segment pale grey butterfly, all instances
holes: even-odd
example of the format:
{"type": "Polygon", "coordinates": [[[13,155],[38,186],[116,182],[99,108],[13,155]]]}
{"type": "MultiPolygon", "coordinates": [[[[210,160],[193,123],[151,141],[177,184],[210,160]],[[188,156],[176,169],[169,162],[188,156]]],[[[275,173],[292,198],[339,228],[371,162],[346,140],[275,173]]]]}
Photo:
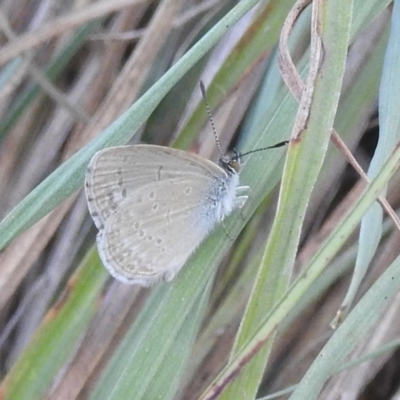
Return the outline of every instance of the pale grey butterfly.
{"type": "MultiPolygon", "coordinates": [[[[150,286],[161,280],[169,281],[173,279],[199,245],[209,234],[217,224],[221,222],[235,209],[239,209],[246,203],[248,186],[239,186],[239,180],[240,154],[236,153],[232,158],[221,157],[219,165],[198,155],[189,152],[161,146],[144,144],[108,148],[96,153],[88,166],[85,188],[89,211],[98,230],[97,240],[98,252],[103,263],[113,277],[124,283],[150,286]]],[[[206,101],[207,110],[216,139],[217,145],[222,155],[220,143],[216,134],[209,107],[206,101]]],[[[287,142],[282,142],[268,148],[284,146],[287,142]]],[[[205,99],[205,89],[201,82],[201,90],[205,99]]]]}

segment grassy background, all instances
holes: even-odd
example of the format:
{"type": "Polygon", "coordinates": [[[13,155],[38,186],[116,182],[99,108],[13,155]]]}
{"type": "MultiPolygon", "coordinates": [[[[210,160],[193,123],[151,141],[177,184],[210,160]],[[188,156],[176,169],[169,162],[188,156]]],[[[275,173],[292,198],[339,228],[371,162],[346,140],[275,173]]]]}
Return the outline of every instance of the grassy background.
{"type": "Polygon", "coordinates": [[[289,36],[289,51],[306,89],[297,96],[290,66],[278,46],[285,20],[287,28],[294,0],[247,1],[99,1],[91,3],[22,2],[1,2],[0,147],[0,222],[1,397],[9,399],[243,399],[260,398],[288,389],[280,398],[305,399],[319,398],[388,399],[399,397],[396,375],[400,369],[396,349],[400,329],[398,318],[400,275],[399,236],[392,222],[372,202],[387,189],[387,197],[394,210],[399,206],[399,123],[400,6],[387,1],[316,1],[301,14],[289,36]],[[113,281],[101,265],[94,245],[95,231],[81,190],[88,161],[96,151],[107,146],[138,142],[173,145],[215,160],[218,156],[198,85],[200,78],[204,81],[223,149],[238,148],[242,153],[295,137],[288,147],[249,155],[241,172],[241,183],[250,186],[250,198],[241,216],[235,213],[225,221],[233,243],[220,227],[207,239],[173,282],[145,290],[113,281]],[[367,188],[340,152],[328,142],[333,126],[373,181],[367,188]],[[329,326],[342,304],[346,318],[335,332],[329,326]],[[278,64],[287,76],[283,82],[278,64]]]}

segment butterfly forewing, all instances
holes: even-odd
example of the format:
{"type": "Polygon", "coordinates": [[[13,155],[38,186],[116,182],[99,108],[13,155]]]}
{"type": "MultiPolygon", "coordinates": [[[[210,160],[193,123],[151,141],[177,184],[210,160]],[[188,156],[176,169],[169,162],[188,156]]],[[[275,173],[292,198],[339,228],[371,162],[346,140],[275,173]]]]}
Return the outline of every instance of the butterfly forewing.
{"type": "Polygon", "coordinates": [[[194,154],[162,146],[144,145],[134,145],[109,148],[99,152],[93,157],[89,165],[86,180],[86,192],[88,207],[97,228],[101,230],[106,221],[130,195],[132,191],[151,183],[174,177],[187,176],[191,174],[207,176],[211,178],[222,174],[223,170],[217,165],[194,154]]]}

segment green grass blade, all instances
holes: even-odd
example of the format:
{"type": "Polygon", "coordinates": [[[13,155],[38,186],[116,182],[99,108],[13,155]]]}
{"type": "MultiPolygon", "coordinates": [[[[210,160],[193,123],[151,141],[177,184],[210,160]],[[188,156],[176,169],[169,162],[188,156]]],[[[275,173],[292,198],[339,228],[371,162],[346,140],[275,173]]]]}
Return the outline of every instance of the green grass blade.
{"type": "Polygon", "coordinates": [[[399,256],[382,275],[356,306],[315,359],[314,362],[292,394],[289,400],[317,399],[320,391],[327,380],[341,365],[349,353],[359,342],[377,320],[380,314],[390,301],[398,292],[400,288],[400,258],[399,256]]]}
{"type": "Polygon", "coordinates": [[[71,280],[64,297],[49,313],[33,339],[7,375],[0,388],[3,398],[9,400],[32,400],[41,399],[52,383],[62,367],[73,353],[77,345],[84,335],[91,320],[97,308],[97,301],[103,288],[107,275],[104,269],[100,268],[100,262],[94,248],[88,255],[85,261],[89,267],[78,270],[71,280]]]}
{"type": "Polygon", "coordinates": [[[199,323],[204,311],[204,307],[207,303],[212,280],[195,293],[188,289],[192,283],[185,278],[176,285],[162,285],[155,290],[135,323],[125,337],[101,377],[96,387],[92,393],[90,399],[103,400],[119,399],[134,400],[160,398],[173,400],[190,347],[197,332],[199,323]],[[167,309],[163,306],[165,302],[176,305],[167,309]]]}
{"type": "MultiPolygon", "coordinates": [[[[392,12],[391,31],[384,61],[379,100],[379,124],[380,130],[378,143],[368,171],[369,178],[373,179],[379,171],[386,160],[394,149],[400,138],[400,114],[398,110],[397,100],[400,89],[400,77],[398,73],[398,67],[400,64],[400,48],[398,44],[398,39],[400,36],[400,3],[396,1],[392,12]]],[[[351,283],[341,308],[345,315],[351,306],[357,293],[359,287],[367,271],[371,261],[374,256],[380,242],[382,233],[382,225],[383,211],[380,205],[376,203],[371,208],[366,214],[361,224],[359,242],[359,250],[351,283]]],[[[386,188],[382,194],[386,195],[386,188]]]]}
{"type": "MultiPolygon", "coordinates": [[[[328,146],[330,133],[338,104],[350,35],[352,8],[351,2],[342,2],[334,1],[322,6],[320,24],[324,50],[324,60],[315,82],[315,89],[312,95],[312,103],[306,127],[299,142],[290,144],[283,176],[278,209],[255,285],[232,354],[236,354],[253,335],[261,320],[267,314],[274,303],[281,297],[288,287],[292,268],[294,264],[302,224],[310,197],[321,167],[328,146]]],[[[237,379],[227,389],[222,395],[220,399],[254,398],[257,392],[269,351],[268,344],[257,354],[237,379]]]]}

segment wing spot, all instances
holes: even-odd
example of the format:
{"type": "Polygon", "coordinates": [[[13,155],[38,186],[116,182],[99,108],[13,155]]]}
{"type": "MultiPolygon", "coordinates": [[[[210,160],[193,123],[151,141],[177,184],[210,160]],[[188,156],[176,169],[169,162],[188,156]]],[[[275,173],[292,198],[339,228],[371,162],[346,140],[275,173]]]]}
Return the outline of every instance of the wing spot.
{"type": "Polygon", "coordinates": [[[127,192],[125,188],[123,189],[122,190],[121,194],[123,198],[126,198],[127,196],[127,192]]]}
{"type": "Polygon", "coordinates": [[[137,230],[140,228],[140,222],[136,221],[134,224],[134,229],[137,230]]]}
{"type": "Polygon", "coordinates": [[[155,192],[153,191],[152,190],[149,194],[149,198],[152,199],[156,198],[155,197],[155,192]]]}
{"type": "Polygon", "coordinates": [[[156,242],[159,246],[162,242],[162,239],[158,238],[156,241],[156,242]]]}
{"type": "Polygon", "coordinates": [[[158,203],[154,203],[152,207],[152,210],[155,211],[158,209],[159,204],[158,203]]]}
{"type": "Polygon", "coordinates": [[[188,187],[185,189],[185,193],[186,195],[190,195],[192,192],[192,187],[188,186],[190,187],[188,187]]]}
{"type": "Polygon", "coordinates": [[[153,241],[154,237],[153,239],[153,236],[150,235],[147,237],[148,241],[153,241]]]}
{"type": "Polygon", "coordinates": [[[145,232],[143,230],[139,230],[139,235],[140,237],[144,237],[145,236],[145,232]]]}

